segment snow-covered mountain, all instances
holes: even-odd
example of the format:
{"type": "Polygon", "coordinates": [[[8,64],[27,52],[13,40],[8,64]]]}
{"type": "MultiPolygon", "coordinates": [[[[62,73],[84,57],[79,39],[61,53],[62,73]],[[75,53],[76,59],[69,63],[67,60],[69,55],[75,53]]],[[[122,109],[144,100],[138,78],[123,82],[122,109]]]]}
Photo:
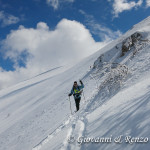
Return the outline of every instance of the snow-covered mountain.
{"type": "MultiPolygon", "coordinates": [[[[75,150],[79,149],[84,150],[113,150],[111,149],[120,150],[148,150],[150,146],[150,121],[149,117],[150,109],[150,79],[149,75],[150,71],[150,16],[135,26],[121,37],[108,45],[89,57],[80,62],[72,68],[66,70],[65,68],[61,67],[55,68],[30,79],[22,82],[12,87],[0,91],[0,116],[1,120],[0,125],[0,150],[56,150],[60,149],[69,150],[75,150]],[[68,94],[72,87],[73,82],[81,78],[85,86],[80,106],[80,111],[72,115],[70,112],[70,103],[68,98],[68,94]]],[[[71,105],[73,110],[75,110],[75,106],[73,97],[71,97],[71,105]]]]}

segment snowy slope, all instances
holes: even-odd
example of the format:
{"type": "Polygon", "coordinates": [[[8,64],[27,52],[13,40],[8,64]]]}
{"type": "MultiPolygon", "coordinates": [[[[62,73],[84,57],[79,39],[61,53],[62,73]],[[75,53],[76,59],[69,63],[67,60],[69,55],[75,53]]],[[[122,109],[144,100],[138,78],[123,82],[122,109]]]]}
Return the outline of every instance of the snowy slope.
{"type": "MultiPolygon", "coordinates": [[[[44,150],[57,149],[101,149],[107,150],[112,149],[124,149],[147,150],[150,146],[149,142],[132,144],[126,143],[125,138],[128,136],[150,138],[150,125],[150,120],[148,116],[150,109],[149,95],[150,87],[150,79],[149,75],[150,71],[150,16],[135,26],[121,37],[108,45],[93,55],[85,59],[81,62],[73,67],[65,71],[59,71],[59,69],[63,69],[63,67],[46,72],[7,89],[0,91],[0,116],[1,120],[0,125],[0,150],[24,150],[39,149],[44,150]],[[81,107],[80,111],[73,115],[70,115],[70,109],[68,97],[68,94],[71,89],[73,81],[78,79],[82,79],[85,85],[84,96],[82,96],[81,107]],[[111,143],[96,143],[90,142],[82,144],[82,137],[79,142],[77,142],[78,138],[83,136],[91,138],[102,137],[110,137],[111,143]],[[113,142],[114,138],[121,136],[122,134],[122,144],[117,144],[113,142]],[[70,143],[68,142],[68,138],[70,138],[70,143]]],[[[73,97],[71,97],[72,110],[75,110],[73,97]]]]}

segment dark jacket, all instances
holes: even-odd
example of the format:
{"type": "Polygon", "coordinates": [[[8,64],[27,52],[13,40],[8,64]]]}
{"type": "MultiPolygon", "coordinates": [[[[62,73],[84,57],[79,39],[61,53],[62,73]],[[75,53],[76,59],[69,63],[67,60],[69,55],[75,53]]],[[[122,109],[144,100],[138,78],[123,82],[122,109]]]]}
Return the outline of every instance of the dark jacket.
{"type": "Polygon", "coordinates": [[[81,85],[77,85],[77,87],[73,86],[71,91],[70,94],[72,95],[73,93],[74,98],[77,99],[81,98],[82,89],[84,88],[84,84],[82,83],[81,85]]]}

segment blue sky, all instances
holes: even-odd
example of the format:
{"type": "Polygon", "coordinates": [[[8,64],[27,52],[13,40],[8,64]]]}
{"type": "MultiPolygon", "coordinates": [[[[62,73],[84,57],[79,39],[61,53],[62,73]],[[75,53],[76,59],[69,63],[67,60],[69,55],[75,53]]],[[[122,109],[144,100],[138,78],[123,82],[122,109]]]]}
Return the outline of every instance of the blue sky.
{"type": "Polygon", "coordinates": [[[33,74],[41,71],[45,71],[48,67],[48,66],[44,68],[44,70],[40,69],[48,63],[50,63],[49,67],[52,68],[56,62],[62,61],[55,66],[59,66],[62,62],[68,63],[72,59],[74,59],[73,55],[80,60],[86,56],[91,54],[111,41],[117,38],[131,28],[135,24],[136,24],[144,19],[149,16],[150,12],[150,0],[0,0],[0,66],[1,72],[17,72],[15,71],[21,72],[20,68],[24,68],[29,71],[32,63],[37,65],[33,66],[36,68],[33,74]],[[48,55],[52,56],[51,60],[46,56],[48,55]],[[47,40],[39,40],[46,38],[47,36],[47,40]],[[40,66],[42,61],[44,65],[40,66]],[[64,61],[68,59],[66,58],[71,58],[67,61],[64,61]],[[79,56],[79,51],[82,51],[79,56]],[[78,41],[75,39],[80,39],[78,41]],[[86,51],[82,49],[87,49],[86,51]],[[87,48],[91,47],[91,49],[87,48]],[[42,57],[44,60],[43,62],[42,57]]]}
{"type": "MultiPolygon", "coordinates": [[[[18,22],[10,24],[11,25],[2,25],[2,19],[1,22],[1,33],[0,37],[1,39],[5,38],[8,33],[13,29],[17,29],[19,25],[23,25],[26,27],[35,27],[38,22],[41,21],[45,22],[53,29],[62,18],[66,18],[70,20],[75,20],[80,22],[86,26],[91,32],[95,40],[97,41],[101,40],[94,33],[93,35],[92,29],[88,23],[88,17],[92,16],[96,24],[101,24],[115,31],[115,30],[119,30],[124,33],[125,32],[129,29],[135,24],[147,17],[150,13],[150,8],[146,6],[146,0],[145,1],[143,0],[143,2],[141,6],[131,8],[130,10],[125,10],[120,13],[118,13],[119,17],[114,17],[113,10],[113,6],[114,0],[62,0],[58,0],[59,4],[56,9],[49,1],[49,3],[45,0],[13,0],[14,1],[6,0],[0,0],[0,11],[2,11],[7,15],[11,15],[16,17],[20,20],[18,22]],[[85,11],[85,14],[82,14],[81,11],[85,11]]],[[[138,0],[134,1],[132,2],[138,2],[138,0]]]]}

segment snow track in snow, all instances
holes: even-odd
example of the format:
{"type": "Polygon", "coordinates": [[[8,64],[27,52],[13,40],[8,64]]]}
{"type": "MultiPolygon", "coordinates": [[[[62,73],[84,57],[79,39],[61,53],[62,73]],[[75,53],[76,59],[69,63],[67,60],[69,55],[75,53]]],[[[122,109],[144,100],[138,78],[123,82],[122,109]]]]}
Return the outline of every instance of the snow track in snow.
{"type": "Polygon", "coordinates": [[[68,118],[67,116],[67,119],[64,119],[63,123],[56,128],[56,129],[43,139],[36,145],[34,146],[32,150],[37,150],[41,149],[43,145],[44,145],[48,142],[58,133],[64,128],[67,127],[70,122],[72,118],[71,119],[71,114],[68,118]]]}
{"type": "Polygon", "coordinates": [[[84,122],[80,119],[76,120],[75,120],[72,125],[71,128],[72,129],[69,129],[68,135],[67,135],[65,140],[64,143],[63,148],[62,146],[61,150],[80,150],[80,146],[77,142],[78,137],[81,137],[84,131],[85,127],[85,126],[84,122]]]}
{"type": "MultiPolygon", "coordinates": [[[[74,148],[78,145],[79,146],[78,149],[80,149],[80,148],[79,144],[75,143],[68,143],[68,138],[73,137],[76,139],[80,136],[82,136],[82,133],[84,133],[84,131],[86,123],[86,117],[88,110],[89,105],[91,105],[93,101],[92,101],[95,96],[96,94],[97,96],[98,90],[96,89],[91,92],[93,93],[91,97],[86,97],[86,99],[85,100],[83,96],[82,98],[80,106],[80,110],[72,115],[68,115],[64,120],[56,129],[43,139],[36,145],[34,146],[32,150],[39,150],[43,148],[47,143],[51,141],[51,139],[61,132],[62,131],[67,128],[69,128],[67,132],[67,135],[63,143],[63,146],[60,148],[63,150],[69,150],[76,149],[74,148]]],[[[84,81],[88,80],[85,77],[84,81]]]]}

